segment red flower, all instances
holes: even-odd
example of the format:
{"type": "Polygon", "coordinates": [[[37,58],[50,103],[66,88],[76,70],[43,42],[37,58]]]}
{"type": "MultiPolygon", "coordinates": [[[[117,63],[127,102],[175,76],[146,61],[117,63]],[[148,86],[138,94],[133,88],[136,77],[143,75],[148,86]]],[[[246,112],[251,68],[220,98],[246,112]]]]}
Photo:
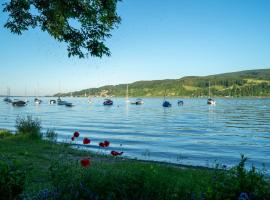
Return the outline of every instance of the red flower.
{"type": "Polygon", "coordinates": [[[100,147],[105,147],[105,144],[101,142],[99,144],[100,147]]]}
{"type": "Polygon", "coordinates": [[[80,162],[82,167],[89,167],[91,164],[90,160],[88,159],[82,159],[80,162]]]}
{"type": "Polygon", "coordinates": [[[88,144],[92,141],[90,139],[86,138],[83,139],[83,144],[88,144]]]}
{"type": "Polygon", "coordinates": [[[110,144],[109,140],[108,142],[106,139],[103,143],[105,147],[108,147],[110,144]]]}
{"type": "Polygon", "coordinates": [[[80,135],[78,131],[75,131],[74,133],[74,137],[79,137],[79,135],[80,135]]]}
{"type": "Polygon", "coordinates": [[[72,135],[71,140],[74,141],[75,139],[74,135],[73,137],[72,135]]]}
{"type": "Polygon", "coordinates": [[[123,154],[123,152],[111,151],[111,155],[114,156],[119,156],[123,154]]]}

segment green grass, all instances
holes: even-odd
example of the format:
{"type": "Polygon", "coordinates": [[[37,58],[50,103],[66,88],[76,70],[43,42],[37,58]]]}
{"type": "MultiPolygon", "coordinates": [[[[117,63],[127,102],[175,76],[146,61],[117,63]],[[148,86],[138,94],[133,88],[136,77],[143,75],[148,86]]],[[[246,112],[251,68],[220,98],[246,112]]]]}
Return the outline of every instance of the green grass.
{"type": "Polygon", "coordinates": [[[197,168],[178,166],[152,162],[147,162],[117,158],[101,155],[72,148],[66,144],[57,144],[47,140],[39,140],[33,139],[21,134],[0,138],[0,156],[10,161],[18,162],[26,170],[26,182],[23,189],[24,193],[33,196],[39,193],[40,190],[57,191],[58,195],[56,199],[89,199],[89,195],[94,199],[193,199],[234,199],[239,196],[240,190],[244,192],[253,191],[265,195],[265,200],[269,197],[266,191],[269,189],[269,185],[265,183],[263,177],[256,173],[248,174],[243,168],[235,169],[230,172],[222,169],[214,170],[203,168],[197,168]],[[91,158],[91,166],[88,168],[83,168],[78,161],[83,158],[91,158]],[[240,178],[236,177],[235,174],[241,174],[240,178]],[[251,185],[257,185],[254,190],[251,185]],[[221,185],[226,184],[228,187],[221,185]]]}

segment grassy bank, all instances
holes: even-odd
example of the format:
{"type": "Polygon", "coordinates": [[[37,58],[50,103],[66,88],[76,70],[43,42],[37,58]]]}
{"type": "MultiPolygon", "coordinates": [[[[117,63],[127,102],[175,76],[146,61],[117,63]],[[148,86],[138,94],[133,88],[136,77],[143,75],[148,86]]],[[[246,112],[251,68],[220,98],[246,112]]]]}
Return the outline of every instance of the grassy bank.
{"type": "Polygon", "coordinates": [[[244,167],[245,161],[245,157],[240,161],[239,165],[232,169],[228,169],[224,166],[220,166],[213,170],[196,168],[186,168],[158,163],[129,160],[109,155],[101,155],[71,148],[66,144],[58,144],[50,140],[43,140],[38,137],[33,137],[26,133],[18,132],[15,136],[6,131],[0,131],[0,199],[14,199],[18,198],[33,199],[132,199],[136,200],[141,199],[246,199],[270,199],[269,184],[262,175],[253,168],[247,171],[244,167]],[[89,158],[90,162],[89,166],[83,167],[80,162],[83,158],[89,158]]]}

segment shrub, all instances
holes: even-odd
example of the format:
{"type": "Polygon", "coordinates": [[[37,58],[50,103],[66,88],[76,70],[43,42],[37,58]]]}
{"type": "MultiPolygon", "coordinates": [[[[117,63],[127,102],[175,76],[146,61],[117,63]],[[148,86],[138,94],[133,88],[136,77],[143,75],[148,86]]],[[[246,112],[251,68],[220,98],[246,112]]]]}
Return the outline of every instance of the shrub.
{"type": "Polygon", "coordinates": [[[250,200],[255,199],[265,200],[270,199],[270,189],[269,184],[266,180],[263,173],[257,171],[254,166],[248,170],[245,165],[247,160],[247,158],[243,156],[245,155],[241,155],[241,159],[238,165],[228,170],[221,169],[218,165],[213,178],[211,187],[208,190],[207,199],[246,199],[250,200]]]}
{"type": "Polygon", "coordinates": [[[30,116],[26,116],[28,117],[18,117],[16,121],[16,126],[17,132],[18,134],[22,134],[28,136],[33,139],[41,139],[42,136],[41,131],[41,123],[38,119],[34,119],[30,116]]]}
{"type": "Polygon", "coordinates": [[[10,200],[17,199],[22,193],[24,188],[25,182],[25,171],[22,170],[21,166],[17,163],[8,160],[3,158],[0,158],[0,199],[3,200],[10,200]]]}
{"type": "Polygon", "coordinates": [[[45,138],[49,140],[50,141],[55,142],[57,140],[57,136],[58,136],[56,132],[54,130],[50,129],[48,129],[45,134],[45,138]]]}
{"type": "Polygon", "coordinates": [[[6,130],[0,130],[0,139],[6,137],[8,137],[13,135],[10,131],[6,130]]]}

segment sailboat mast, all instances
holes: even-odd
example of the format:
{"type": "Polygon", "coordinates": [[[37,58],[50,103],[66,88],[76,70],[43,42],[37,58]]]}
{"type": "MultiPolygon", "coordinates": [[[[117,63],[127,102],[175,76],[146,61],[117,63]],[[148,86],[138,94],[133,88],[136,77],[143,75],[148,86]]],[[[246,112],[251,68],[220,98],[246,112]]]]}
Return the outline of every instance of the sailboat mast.
{"type": "Polygon", "coordinates": [[[209,92],[208,90],[209,94],[208,93],[210,99],[211,96],[210,91],[210,80],[209,82],[209,92]]]}
{"type": "Polygon", "coordinates": [[[128,96],[128,85],[127,83],[126,94],[126,100],[127,102],[129,97],[128,96]]]}

